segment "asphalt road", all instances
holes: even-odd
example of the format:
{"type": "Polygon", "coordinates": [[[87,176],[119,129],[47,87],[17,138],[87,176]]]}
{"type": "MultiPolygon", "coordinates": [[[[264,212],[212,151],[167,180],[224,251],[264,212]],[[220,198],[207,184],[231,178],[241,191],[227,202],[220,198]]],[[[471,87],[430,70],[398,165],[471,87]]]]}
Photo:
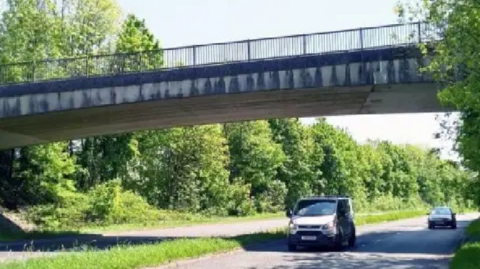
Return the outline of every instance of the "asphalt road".
{"type": "Polygon", "coordinates": [[[426,225],[426,217],[410,220],[358,227],[358,243],[356,247],[342,252],[331,252],[323,250],[301,250],[297,252],[288,252],[284,241],[259,246],[243,251],[236,252],[232,254],[215,256],[208,258],[183,262],[156,268],[207,269],[221,268],[226,269],[240,268],[255,269],[285,269],[289,268],[302,269],[319,269],[323,268],[342,269],[351,269],[355,268],[370,269],[388,268],[397,269],[413,268],[418,269],[447,269],[452,255],[462,239],[465,228],[469,222],[479,215],[458,215],[458,230],[445,229],[427,230],[426,225]]]}

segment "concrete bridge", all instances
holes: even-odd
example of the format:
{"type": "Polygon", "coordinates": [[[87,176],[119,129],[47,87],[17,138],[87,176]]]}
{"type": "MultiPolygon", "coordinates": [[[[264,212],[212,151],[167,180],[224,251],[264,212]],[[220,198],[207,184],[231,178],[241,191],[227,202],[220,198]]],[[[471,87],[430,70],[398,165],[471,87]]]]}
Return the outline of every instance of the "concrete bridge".
{"type": "Polygon", "coordinates": [[[0,149],[4,149],[48,142],[147,129],[270,118],[365,114],[439,112],[444,110],[435,98],[439,88],[428,75],[419,72],[418,68],[429,61],[417,50],[417,43],[425,41],[422,35],[422,24],[406,24],[324,33],[194,46],[131,54],[91,56],[82,58],[56,60],[0,66],[0,149]]]}

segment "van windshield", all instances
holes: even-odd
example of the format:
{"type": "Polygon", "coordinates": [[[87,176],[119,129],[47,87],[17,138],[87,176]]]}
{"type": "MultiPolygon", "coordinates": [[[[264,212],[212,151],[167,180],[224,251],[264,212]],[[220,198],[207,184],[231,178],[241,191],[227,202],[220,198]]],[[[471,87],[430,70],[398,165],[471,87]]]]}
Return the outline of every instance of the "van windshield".
{"type": "Polygon", "coordinates": [[[293,215],[302,216],[313,216],[334,215],[336,208],[336,200],[303,200],[298,202],[293,215]]]}

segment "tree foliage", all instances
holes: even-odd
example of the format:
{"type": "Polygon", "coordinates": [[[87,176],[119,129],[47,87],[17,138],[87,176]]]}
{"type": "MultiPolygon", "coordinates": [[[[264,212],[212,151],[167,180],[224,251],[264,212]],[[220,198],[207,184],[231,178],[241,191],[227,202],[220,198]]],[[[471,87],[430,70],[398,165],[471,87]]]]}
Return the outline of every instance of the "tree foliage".
{"type": "Polygon", "coordinates": [[[424,69],[433,74],[435,79],[446,87],[440,92],[439,97],[443,104],[452,107],[461,113],[459,119],[450,124],[444,124],[445,128],[444,134],[455,139],[456,149],[459,153],[465,166],[476,172],[480,172],[480,101],[480,49],[479,45],[480,31],[480,3],[475,0],[445,0],[429,1],[424,0],[420,1],[408,1],[400,2],[397,9],[401,20],[419,20],[424,21],[429,25],[424,36],[437,37],[435,42],[422,46],[424,53],[429,55],[432,62],[424,69]],[[434,54],[429,53],[427,46],[434,54]]]}

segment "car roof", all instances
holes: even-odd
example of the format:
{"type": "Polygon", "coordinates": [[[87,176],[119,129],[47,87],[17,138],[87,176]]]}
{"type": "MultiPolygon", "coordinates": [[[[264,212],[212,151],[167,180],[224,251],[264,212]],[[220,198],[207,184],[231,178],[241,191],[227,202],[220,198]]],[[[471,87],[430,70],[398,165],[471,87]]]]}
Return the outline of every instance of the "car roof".
{"type": "Polygon", "coordinates": [[[439,207],[434,207],[433,210],[438,209],[447,209],[451,210],[451,208],[447,206],[437,206],[439,207]]]}
{"type": "Polygon", "coordinates": [[[299,201],[310,200],[344,200],[348,200],[351,198],[347,196],[314,196],[312,197],[307,197],[299,199],[299,201]]]}

